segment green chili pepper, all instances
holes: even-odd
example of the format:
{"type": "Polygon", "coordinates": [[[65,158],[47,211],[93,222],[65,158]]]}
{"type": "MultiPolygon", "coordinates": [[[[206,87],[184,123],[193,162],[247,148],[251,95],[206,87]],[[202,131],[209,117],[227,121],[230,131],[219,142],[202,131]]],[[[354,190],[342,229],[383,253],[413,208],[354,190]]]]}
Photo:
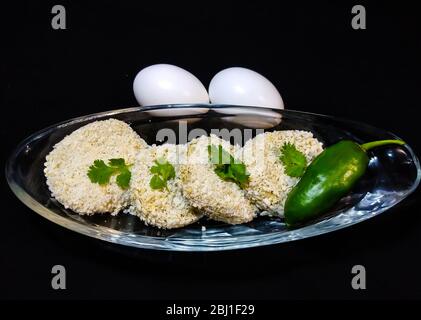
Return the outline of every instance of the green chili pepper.
{"type": "Polygon", "coordinates": [[[307,168],[301,179],[288,195],[285,205],[285,221],[288,227],[295,227],[321,215],[331,208],[339,200],[349,192],[366,171],[369,160],[369,158],[366,152],[372,148],[388,144],[395,144],[404,145],[405,142],[398,140],[386,140],[370,142],[360,145],[352,141],[344,140],[327,148],[317,157],[313,161],[307,168]]]}

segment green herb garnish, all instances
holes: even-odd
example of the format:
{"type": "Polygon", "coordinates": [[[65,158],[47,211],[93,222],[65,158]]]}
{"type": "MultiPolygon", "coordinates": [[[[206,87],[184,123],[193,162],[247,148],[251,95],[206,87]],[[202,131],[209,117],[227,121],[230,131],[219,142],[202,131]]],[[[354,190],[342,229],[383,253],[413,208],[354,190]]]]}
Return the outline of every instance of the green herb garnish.
{"type": "Polygon", "coordinates": [[[102,160],[95,160],[93,165],[90,166],[87,174],[92,183],[97,183],[101,185],[105,185],[109,183],[112,175],[118,174],[116,178],[116,182],[118,186],[122,189],[128,189],[131,177],[131,173],[129,169],[130,165],[126,164],[124,159],[120,158],[115,159],[109,159],[108,165],[102,160]]]}
{"type": "Polygon", "coordinates": [[[214,171],[222,180],[227,181],[231,181],[237,184],[242,189],[246,187],[249,181],[249,175],[247,172],[245,164],[235,160],[228,152],[223,149],[221,145],[217,146],[213,145],[209,145],[208,148],[210,162],[215,165],[214,171]]]}
{"type": "Polygon", "coordinates": [[[150,168],[150,171],[153,175],[150,181],[150,187],[153,189],[161,190],[164,188],[168,190],[167,183],[168,180],[176,178],[175,177],[175,170],[173,165],[172,165],[167,161],[163,159],[158,159],[160,160],[155,160],[155,165],[150,168]]]}
{"type": "Polygon", "coordinates": [[[293,177],[301,177],[304,173],[306,169],[307,165],[307,161],[305,156],[303,153],[296,149],[295,145],[290,143],[286,143],[281,147],[281,151],[280,160],[282,161],[287,175],[293,177]]]}

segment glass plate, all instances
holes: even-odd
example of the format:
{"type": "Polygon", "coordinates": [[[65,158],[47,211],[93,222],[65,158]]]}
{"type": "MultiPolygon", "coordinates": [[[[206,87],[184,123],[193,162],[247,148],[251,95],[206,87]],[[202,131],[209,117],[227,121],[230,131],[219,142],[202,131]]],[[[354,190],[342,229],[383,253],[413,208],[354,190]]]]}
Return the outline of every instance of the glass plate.
{"type": "Polygon", "coordinates": [[[298,129],[311,131],[326,147],[343,139],[351,139],[359,143],[383,139],[399,139],[396,135],[368,125],[321,115],[289,110],[278,110],[265,108],[211,105],[166,105],[152,107],[123,109],[90,115],[70,120],[47,128],[32,135],[23,141],[11,155],[6,166],[6,174],[9,185],[18,198],[31,209],[54,223],[88,236],[127,246],[150,249],[184,251],[213,251],[246,248],[281,243],[311,237],[347,227],[375,216],[394,206],[415,190],[420,181],[420,170],[419,161],[409,146],[394,146],[378,148],[373,151],[367,172],[354,190],[323,218],[309,225],[293,230],[287,230],[282,220],[278,218],[259,217],[250,223],[235,226],[204,220],[185,228],[170,230],[162,230],[143,224],[137,217],[122,213],[114,217],[106,214],[89,217],[80,216],[69,210],[65,209],[50,196],[43,173],[43,166],[46,156],[57,142],[76,129],[92,121],[116,118],[127,122],[144,139],[150,144],[155,143],[156,133],[162,128],[173,128],[177,133],[180,121],[186,122],[188,130],[199,127],[210,133],[210,129],[227,128],[252,129],[254,135],[257,128],[263,128],[268,131],[277,130],[298,129]]]}

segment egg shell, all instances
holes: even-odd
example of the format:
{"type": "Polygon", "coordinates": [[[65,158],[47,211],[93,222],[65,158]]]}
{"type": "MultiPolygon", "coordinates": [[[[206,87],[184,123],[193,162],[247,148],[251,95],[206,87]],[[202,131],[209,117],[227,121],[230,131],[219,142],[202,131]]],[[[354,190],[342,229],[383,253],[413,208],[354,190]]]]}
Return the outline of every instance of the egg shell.
{"type": "Polygon", "coordinates": [[[142,69],[135,77],[133,85],[133,89],[136,99],[141,106],[146,106],[168,104],[180,104],[209,103],[209,97],[205,87],[193,74],[179,67],[168,64],[156,64],[142,69]]]}
{"type": "Polygon", "coordinates": [[[238,67],[232,67],[221,71],[214,76],[209,86],[209,93],[210,101],[214,104],[226,104],[265,107],[280,109],[284,109],[284,104],[281,95],[273,84],[263,76],[256,72],[249,69],[238,67]]]}

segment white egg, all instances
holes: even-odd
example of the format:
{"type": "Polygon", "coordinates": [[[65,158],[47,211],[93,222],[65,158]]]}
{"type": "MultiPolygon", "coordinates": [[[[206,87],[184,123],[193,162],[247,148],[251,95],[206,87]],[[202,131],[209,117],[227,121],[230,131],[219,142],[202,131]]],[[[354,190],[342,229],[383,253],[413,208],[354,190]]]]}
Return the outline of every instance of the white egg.
{"type": "Polygon", "coordinates": [[[182,104],[209,103],[209,97],[205,87],[193,74],[177,66],[166,64],[156,64],[142,69],[136,76],[133,84],[133,88],[136,99],[141,106],[146,106],[168,104],[182,104]]]}
{"type": "Polygon", "coordinates": [[[209,86],[209,93],[210,101],[214,104],[226,104],[250,106],[265,107],[280,109],[284,109],[284,104],[281,95],[273,84],[263,76],[256,72],[249,69],[238,67],[232,67],[221,71],[214,76],[209,86]]]}

